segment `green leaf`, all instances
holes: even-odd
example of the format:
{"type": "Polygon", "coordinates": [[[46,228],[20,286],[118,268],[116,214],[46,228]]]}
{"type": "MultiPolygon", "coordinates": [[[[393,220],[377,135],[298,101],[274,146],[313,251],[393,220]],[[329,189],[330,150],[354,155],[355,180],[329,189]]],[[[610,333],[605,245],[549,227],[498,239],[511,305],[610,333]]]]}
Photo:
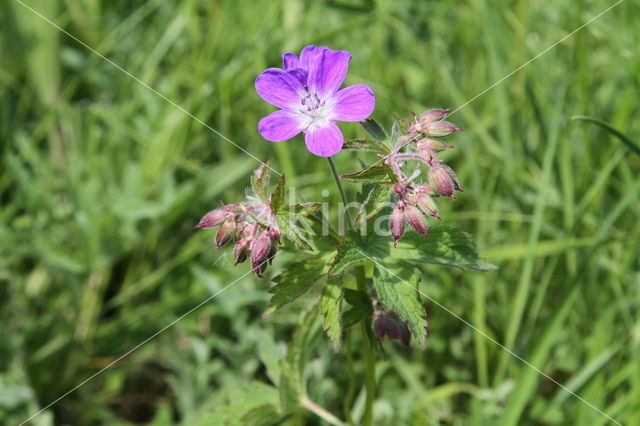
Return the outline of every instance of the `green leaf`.
{"type": "Polygon", "coordinates": [[[270,197],[270,205],[273,212],[277,213],[284,203],[285,195],[285,175],[281,175],[278,182],[276,187],[272,193],[270,197]]]}
{"type": "Polygon", "coordinates": [[[281,232],[291,241],[300,248],[307,250],[313,250],[312,246],[309,243],[305,237],[298,228],[293,222],[291,217],[284,215],[280,214],[276,216],[276,221],[281,232]]]}
{"type": "Polygon", "coordinates": [[[387,135],[383,128],[375,119],[370,118],[360,122],[365,131],[371,135],[375,139],[378,141],[383,142],[387,139],[387,135]]]}
{"type": "Polygon", "coordinates": [[[366,168],[357,172],[341,175],[340,178],[348,182],[363,183],[369,182],[376,183],[381,183],[383,182],[392,183],[393,175],[391,168],[385,164],[376,164],[366,168]]]}
{"type": "Polygon", "coordinates": [[[435,227],[430,229],[428,238],[414,233],[405,233],[395,249],[391,247],[390,254],[394,259],[423,263],[430,263],[461,267],[483,271],[499,269],[494,265],[488,262],[478,256],[472,235],[457,228],[443,227],[435,227]]]}
{"type": "Polygon", "coordinates": [[[420,276],[416,268],[406,264],[400,263],[395,263],[392,265],[386,265],[376,262],[376,266],[373,280],[375,289],[383,305],[388,309],[393,311],[399,316],[406,321],[411,332],[422,349],[424,349],[426,345],[427,324],[425,311],[418,294],[417,285],[420,280],[420,276]]]}
{"type": "Polygon", "coordinates": [[[268,291],[273,295],[269,303],[269,307],[263,314],[264,318],[282,307],[303,295],[313,284],[326,276],[329,266],[325,257],[321,257],[294,263],[283,270],[284,271],[272,280],[277,284],[268,291]]]}
{"type": "Polygon", "coordinates": [[[288,204],[281,209],[280,213],[290,216],[308,216],[316,212],[323,204],[319,202],[309,202],[305,203],[288,204]]]}
{"type": "Polygon", "coordinates": [[[261,164],[254,172],[251,178],[251,187],[253,191],[258,198],[266,203],[267,195],[266,191],[269,183],[269,173],[272,160],[268,159],[266,162],[261,164]]]}
{"type": "Polygon", "coordinates": [[[387,185],[375,185],[370,191],[367,197],[362,205],[354,222],[354,226],[359,224],[363,221],[368,219],[375,215],[386,206],[389,199],[389,195],[392,191],[392,187],[387,185]]]}
{"type": "Polygon", "coordinates": [[[266,404],[254,408],[245,413],[240,419],[241,424],[257,426],[272,426],[278,422],[281,417],[274,406],[270,404],[266,404]]]}
{"type": "Polygon", "coordinates": [[[337,277],[343,273],[349,268],[366,262],[370,260],[366,252],[368,245],[364,239],[360,235],[352,231],[347,234],[347,238],[345,240],[338,248],[334,259],[328,272],[328,276],[331,278],[337,277]]]}
{"type": "Polygon", "coordinates": [[[336,277],[343,273],[350,268],[373,260],[387,262],[389,258],[419,264],[430,263],[450,266],[461,267],[484,271],[498,269],[496,266],[478,257],[472,236],[457,228],[443,227],[435,227],[430,229],[430,234],[427,238],[408,230],[407,230],[397,246],[393,246],[390,236],[373,234],[364,237],[353,231],[348,233],[345,239],[339,247],[328,274],[329,277],[336,277]]]}
{"type": "Polygon", "coordinates": [[[377,140],[361,139],[353,139],[345,142],[342,149],[353,150],[366,151],[373,152],[381,154],[386,155],[390,154],[391,150],[386,144],[382,142],[377,140]]]}
{"type": "Polygon", "coordinates": [[[339,351],[341,343],[342,332],[341,315],[341,308],[343,297],[343,287],[341,282],[335,279],[331,279],[326,282],[321,295],[319,304],[321,314],[323,318],[323,328],[327,335],[333,343],[333,347],[335,352],[339,351]]]}
{"type": "Polygon", "coordinates": [[[607,123],[601,120],[594,117],[578,115],[571,118],[573,120],[583,121],[590,122],[597,125],[601,127],[605,130],[619,139],[623,143],[633,152],[638,155],[640,155],[640,146],[633,142],[630,138],[607,123]]]}
{"type": "Polygon", "coordinates": [[[370,317],[373,313],[373,309],[370,297],[365,293],[361,291],[350,289],[344,289],[344,299],[353,307],[342,314],[342,324],[343,328],[349,327],[359,322],[363,318],[370,317]]]}

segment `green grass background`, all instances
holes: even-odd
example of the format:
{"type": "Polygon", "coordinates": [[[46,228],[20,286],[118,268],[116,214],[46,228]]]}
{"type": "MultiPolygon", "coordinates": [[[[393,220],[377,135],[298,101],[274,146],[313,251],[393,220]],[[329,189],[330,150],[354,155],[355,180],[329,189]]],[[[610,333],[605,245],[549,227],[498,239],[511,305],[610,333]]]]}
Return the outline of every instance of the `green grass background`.
{"type": "MultiPolygon", "coordinates": [[[[239,199],[257,162],[12,0],[4,0],[0,9],[0,424],[19,423],[247,271],[247,265],[234,268],[228,251],[211,252],[213,233],[191,231],[200,216],[220,202],[239,199]]],[[[467,130],[451,140],[457,148],[444,157],[457,172],[465,191],[455,202],[440,202],[444,225],[460,226],[476,235],[481,254],[501,269],[479,274],[429,266],[420,289],[623,424],[640,424],[640,158],[595,125],[569,120],[575,114],[598,116],[637,141],[640,137],[638,98],[640,90],[640,5],[628,0],[450,117],[467,130]]],[[[347,84],[366,83],[378,94],[375,117],[388,126],[393,112],[405,116],[432,107],[458,107],[613,3],[605,0],[550,1],[268,0],[240,1],[192,0],[23,0],[31,6],[259,158],[274,157],[274,164],[308,200],[338,202],[325,162],[307,153],[300,138],[279,145],[260,140],[255,124],[273,109],[254,94],[253,80],[265,67],[278,66],[280,54],[317,43],[353,53],[347,84]]],[[[216,424],[243,401],[274,397],[258,384],[272,381],[264,365],[273,365],[316,292],[263,320],[269,282],[247,277],[34,419],[30,424],[216,424]]],[[[430,325],[429,348],[423,352],[388,344],[378,370],[379,392],[375,412],[378,425],[606,425],[609,420],[426,299],[430,325]]],[[[346,382],[345,352],[334,354],[327,340],[317,340],[305,372],[310,398],[341,418],[346,382]]],[[[357,170],[356,155],[344,151],[335,158],[341,173],[357,170]]],[[[324,423],[308,412],[288,421],[311,425],[324,423]]],[[[357,123],[342,125],[348,137],[363,136],[357,123]]],[[[354,416],[362,413],[363,394],[357,395],[354,416]]]]}

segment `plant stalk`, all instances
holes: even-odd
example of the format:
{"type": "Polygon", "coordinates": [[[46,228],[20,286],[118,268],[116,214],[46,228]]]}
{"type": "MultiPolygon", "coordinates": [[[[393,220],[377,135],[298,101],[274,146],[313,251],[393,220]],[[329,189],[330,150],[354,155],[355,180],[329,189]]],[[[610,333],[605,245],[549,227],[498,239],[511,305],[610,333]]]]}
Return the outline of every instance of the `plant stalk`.
{"type": "MultiPolygon", "coordinates": [[[[362,423],[363,426],[371,426],[373,419],[373,405],[376,393],[375,364],[375,359],[369,333],[369,326],[367,322],[367,318],[363,318],[360,323],[363,341],[363,356],[365,363],[365,383],[366,395],[365,408],[362,423]]],[[[347,201],[346,196],[340,181],[332,159],[328,157],[328,162],[345,208],[345,213],[348,223],[348,227],[353,230],[352,222],[346,209],[347,201]]],[[[364,266],[358,266],[355,271],[358,290],[367,293],[367,284],[364,266]]]]}

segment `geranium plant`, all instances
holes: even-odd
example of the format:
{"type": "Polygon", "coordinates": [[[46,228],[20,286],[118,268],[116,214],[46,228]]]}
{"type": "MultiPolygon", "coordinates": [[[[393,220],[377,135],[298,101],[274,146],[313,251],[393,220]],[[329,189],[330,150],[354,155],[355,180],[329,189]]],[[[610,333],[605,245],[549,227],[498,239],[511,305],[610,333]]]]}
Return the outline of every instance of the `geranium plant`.
{"type": "MultiPolygon", "coordinates": [[[[265,100],[280,109],[259,120],[258,131],[265,139],[278,142],[290,139],[302,132],[308,149],[312,154],[327,158],[344,204],[348,202],[341,181],[360,185],[360,209],[346,232],[339,233],[327,225],[328,218],[317,216],[322,203],[285,204],[285,175],[271,188],[269,182],[270,162],[263,163],[252,175],[250,193],[246,200],[222,206],[203,216],[197,228],[217,228],[216,247],[232,243],[236,265],[250,258],[252,272],[261,278],[282,244],[297,252],[297,260],[288,264],[274,277],[270,304],[264,315],[269,315],[305,294],[313,286],[322,287],[316,300],[324,331],[336,352],[340,351],[343,339],[359,329],[362,340],[361,350],[365,374],[366,400],[362,424],[372,424],[376,382],[374,374],[378,346],[385,337],[408,347],[412,338],[421,349],[427,346],[427,319],[418,286],[426,263],[481,270],[495,268],[477,256],[472,237],[460,229],[433,225],[434,220],[441,220],[436,200],[446,198],[454,199],[456,191],[462,191],[455,172],[441,161],[437,154],[451,147],[447,139],[462,129],[445,120],[450,109],[432,109],[408,119],[397,119],[388,132],[370,117],[375,105],[375,97],[371,88],[360,84],[341,89],[351,55],[345,51],[334,51],[325,47],[306,46],[299,57],[291,53],[283,54],[283,69],[269,68],[256,79],[256,91],[265,100]],[[378,157],[374,164],[339,177],[330,157],[343,150],[374,152],[378,157]],[[367,134],[366,138],[345,141],[334,121],[360,121],[367,134]]],[[[272,409],[280,417],[303,406],[333,424],[342,424],[342,420],[306,399],[300,364],[301,350],[292,350],[285,360],[279,385],[282,393],[282,407],[272,409]]],[[[345,421],[352,423],[349,406],[345,408],[345,421]]]]}

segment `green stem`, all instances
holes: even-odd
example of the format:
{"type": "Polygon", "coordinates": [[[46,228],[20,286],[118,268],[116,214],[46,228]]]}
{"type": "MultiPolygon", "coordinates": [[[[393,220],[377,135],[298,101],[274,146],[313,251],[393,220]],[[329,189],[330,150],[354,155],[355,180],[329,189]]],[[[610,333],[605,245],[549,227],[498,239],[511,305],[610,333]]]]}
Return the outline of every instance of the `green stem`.
{"type": "Polygon", "coordinates": [[[342,186],[334,164],[331,157],[327,157],[328,162],[332,173],[340,194],[342,201],[346,218],[348,222],[349,229],[352,229],[352,222],[346,207],[348,203],[346,197],[345,193],[342,186]]]}
{"type": "MultiPolygon", "coordinates": [[[[375,359],[369,332],[369,326],[367,322],[367,318],[363,318],[360,323],[362,333],[364,350],[363,355],[365,362],[365,379],[366,395],[365,410],[362,423],[363,426],[368,426],[372,425],[373,415],[373,404],[375,400],[376,392],[375,365],[375,359]]],[[[358,289],[363,292],[367,292],[367,286],[364,266],[360,266],[356,268],[356,277],[358,289]]]]}
{"type": "Polygon", "coordinates": [[[345,418],[350,426],[356,426],[351,415],[351,409],[356,389],[355,373],[353,364],[352,343],[352,329],[347,329],[346,334],[346,349],[347,369],[349,382],[346,394],[343,401],[343,407],[345,418]]]}
{"type": "MultiPolygon", "coordinates": [[[[365,363],[365,383],[366,395],[365,408],[362,423],[363,426],[371,426],[373,419],[373,405],[376,393],[375,364],[375,359],[373,351],[372,343],[370,339],[369,328],[367,318],[363,318],[360,323],[363,340],[363,356],[365,363]]],[[[348,223],[348,228],[353,229],[352,222],[346,209],[347,204],[347,200],[332,159],[328,157],[328,162],[345,208],[345,213],[348,223]]],[[[358,290],[367,293],[367,284],[364,266],[358,266],[355,271],[358,290]]]]}

